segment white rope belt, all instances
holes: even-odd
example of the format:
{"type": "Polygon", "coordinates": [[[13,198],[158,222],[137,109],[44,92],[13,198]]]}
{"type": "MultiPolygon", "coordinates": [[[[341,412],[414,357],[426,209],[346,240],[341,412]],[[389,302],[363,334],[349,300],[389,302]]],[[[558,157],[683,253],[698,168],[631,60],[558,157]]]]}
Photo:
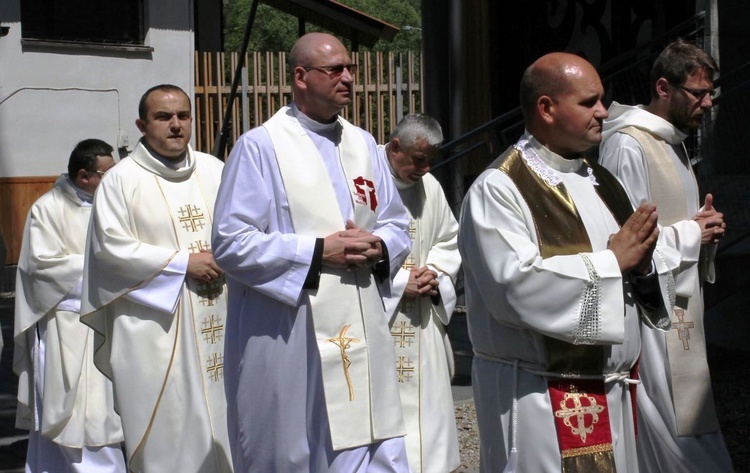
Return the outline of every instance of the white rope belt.
{"type": "Polygon", "coordinates": [[[520,368],[529,373],[545,377],[569,379],[578,379],[585,380],[590,379],[603,380],[605,384],[615,382],[619,382],[631,385],[636,384],[640,384],[640,380],[630,378],[630,372],[626,371],[611,373],[605,373],[600,375],[592,374],[588,375],[584,374],[557,372],[547,371],[534,364],[517,360],[510,360],[489,355],[475,350],[474,353],[479,358],[487,361],[500,363],[520,368]]]}

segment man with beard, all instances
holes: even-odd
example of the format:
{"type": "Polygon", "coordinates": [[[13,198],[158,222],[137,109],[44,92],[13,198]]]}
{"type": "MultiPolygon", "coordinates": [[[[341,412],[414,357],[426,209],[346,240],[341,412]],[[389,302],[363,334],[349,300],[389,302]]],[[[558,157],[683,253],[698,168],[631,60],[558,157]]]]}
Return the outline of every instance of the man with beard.
{"type": "Polygon", "coordinates": [[[699,209],[699,190],[684,143],[689,133],[699,127],[703,116],[713,105],[713,79],[718,70],[715,60],[703,50],[683,40],[677,40],[666,47],[656,59],[650,74],[651,102],[647,105],[629,106],[613,103],[609,110],[609,119],[605,121],[599,161],[621,179],[634,206],[647,201],[657,205],[660,225],[667,242],[681,253],[684,264],[693,266],[676,277],[676,303],[672,317],[673,329],[667,332],[642,331],[643,349],[640,364],[641,383],[637,395],[639,422],[638,458],[642,471],[662,471],[665,464],[674,473],[703,472],[732,472],[732,464],[723,440],[715,410],[707,361],[703,323],[704,310],[702,284],[714,281],[713,259],[718,241],[725,229],[723,215],[714,209],[712,194],[706,194],[703,208],[699,209]]]}

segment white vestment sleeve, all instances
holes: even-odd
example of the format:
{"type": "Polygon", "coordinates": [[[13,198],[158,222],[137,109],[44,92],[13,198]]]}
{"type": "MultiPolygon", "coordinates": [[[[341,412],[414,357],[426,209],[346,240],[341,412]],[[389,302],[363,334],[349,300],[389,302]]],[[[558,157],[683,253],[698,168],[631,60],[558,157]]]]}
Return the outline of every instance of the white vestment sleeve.
{"type": "MultiPolygon", "coordinates": [[[[623,133],[615,133],[602,146],[600,154],[600,163],[617,177],[622,183],[630,199],[632,205],[636,208],[643,202],[651,202],[648,171],[645,155],[636,139],[623,133]]],[[[684,220],[669,226],[660,226],[660,242],[665,245],[676,250],[680,256],[679,270],[675,280],[675,290],[677,295],[689,297],[693,294],[694,286],[694,279],[699,277],[698,267],[697,263],[700,257],[701,243],[700,229],[697,223],[691,220],[684,220]]]]}
{"type": "Polygon", "coordinates": [[[392,281],[391,296],[383,298],[386,313],[389,320],[395,315],[402,297],[403,297],[410,275],[410,270],[399,268],[399,269],[392,281]]]}
{"type": "MultiPolygon", "coordinates": [[[[524,328],[572,343],[610,344],[623,342],[625,329],[624,322],[623,279],[615,255],[600,244],[607,241],[606,235],[594,233],[603,229],[588,229],[595,252],[590,253],[542,258],[538,250],[534,221],[513,182],[501,171],[485,171],[486,176],[471,187],[465,198],[462,216],[470,215],[471,221],[461,224],[462,231],[459,235],[459,246],[463,261],[472,261],[471,272],[478,284],[486,284],[492,288],[481,292],[482,304],[498,322],[520,328],[524,328]],[[579,327],[581,303],[585,295],[594,289],[599,308],[598,330],[589,332],[583,327],[579,327]],[[581,338],[581,333],[592,333],[593,338],[581,338]],[[585,258],[591,263],[591,270],[587,269],[585,258]]],[[[592,199],[599,201],[593,194],[592,199]]]]}
{"type": "Polygon", "coordinates": [[[438,288],[440,296],[440,300],[439,304],[435,306],[436,313],[441,322],[445,325],[448,325],[451,319],[457,301],[457,297],[454,285],[451,277],[435,268],[431,268],[438,273],[438,288]]]}
{"type": "Polygon", "coordinates": [[[144,306],[170,314],[175,311],[187,272],[189,256],[189,252],[180,251],[161,272],[145,284],[125,295],[125,298],[144,306]]]}
{"type": "Polygon", "coordinates": [[[312,261],[316,238],[296,235],[291,227],[283,231],[267,231],[270,221],[279,216],[270,214],[288,206],[280,176],[270,167],[276,167],[275,156],[265,129],[256,129],[242,137],[235,145],[223,170],[222,182],[215,204],[212,247],[217,264],[223,268],[231,268],[228,275],[254,290],[288,305],[297,304],[312,261]],[[260,149],[260,140],[268,148],[263,154],[260,149]]]}

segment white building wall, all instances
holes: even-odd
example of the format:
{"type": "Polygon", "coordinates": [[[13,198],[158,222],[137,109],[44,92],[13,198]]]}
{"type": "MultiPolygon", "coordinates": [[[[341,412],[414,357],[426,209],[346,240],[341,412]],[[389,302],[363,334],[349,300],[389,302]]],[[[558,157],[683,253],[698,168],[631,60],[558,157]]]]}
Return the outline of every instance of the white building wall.
{"type": "Polygon", "coordinates": [[[194,92],[194,45],[192,0],[155,0],[153,5],[146,5],[146,34],[145,45],[154,51],[128,51],[113,49],[87,49],[59,46],[21,45],[20,0],[1,0],[0,5],[0,25],[10,27],[8,34],[0,39],[0,177],[55,176],[65,171],[70,152],[78,141],[88,138],[99,138],[118,148],[125,145],[131,151],[141,134],[135,125],[138,102],[143,92],[153,85],[171,83],[181,87],[193,98],[194,92]]]}

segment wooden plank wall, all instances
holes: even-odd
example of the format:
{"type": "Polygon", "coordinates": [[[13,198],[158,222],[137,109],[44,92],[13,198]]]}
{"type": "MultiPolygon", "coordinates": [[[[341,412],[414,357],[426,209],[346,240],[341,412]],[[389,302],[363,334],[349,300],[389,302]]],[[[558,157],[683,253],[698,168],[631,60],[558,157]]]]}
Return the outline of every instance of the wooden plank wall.
{"type": "MultiPolygon", "coordinates": [[[[352,104],[343,111],[343,117],[373,134],[378,143],[384,143],[399,117],[407,113],[423,111],[422,88],[420,71],[421,55],[417,52],[392,53],[372,52],[361,52],[351,54],[353,62],[360,66],[356,75],[352,104]]],[[[231,127],[224,159],[228,154],[232,146],[244,131],[259,125],[292,100],[287,54],[280,52],[253,52],[245,56],[246,78],[244,96],[241,84],[232,104],[231,127]],[[243,106],[247,113],[243,117],[243,106]]],[[[196,149],[211,153],[222,125],[235,69],[239,58],[237,53],[221,53],[195,52],[195,59],[195,129],[196,149]]]]}
{"type": "MultiPolygon", "coordinates": [[[[373,134],[378,143],[384,143],[399,117],[407,113],[423,111],[422,88],[420,75],[421,55],[417,52],[396,53],[365,52],[352,54],[352,61],[360,65],[355,80],[352,104],[343,111],[343,116],[356,125],[364,128],[373,134]]],[[[246,56],[245,64],[246,68],[245,95],[239,89],[232,105],[231,130],[224,158],[228,155],[232,145],[243,132],[260,124],[292,100],[286,53],[279,52],[254,52],[246,56]],[[243,117],[243,104],[247,113],[243,117]]],[[[196,150],[211,153],[222,123],[238,58],[238,54],[195,52],[195,134],[196,150]]],[[[57,176],[0,178],[0,227],[7,246],[6,264],[17,264],[23,229],[27,213],[34,201],[53,186],[57,176]]]]}
{"type": "Polygon", "coordinates": [[[42,177],[30,177],[0,178],[0,227],[7,249],[5,264],[17,264],[21,246],[24,225],[30,207],[39,197],[53,187],[58,176],[44,176],[42,177]]]}

